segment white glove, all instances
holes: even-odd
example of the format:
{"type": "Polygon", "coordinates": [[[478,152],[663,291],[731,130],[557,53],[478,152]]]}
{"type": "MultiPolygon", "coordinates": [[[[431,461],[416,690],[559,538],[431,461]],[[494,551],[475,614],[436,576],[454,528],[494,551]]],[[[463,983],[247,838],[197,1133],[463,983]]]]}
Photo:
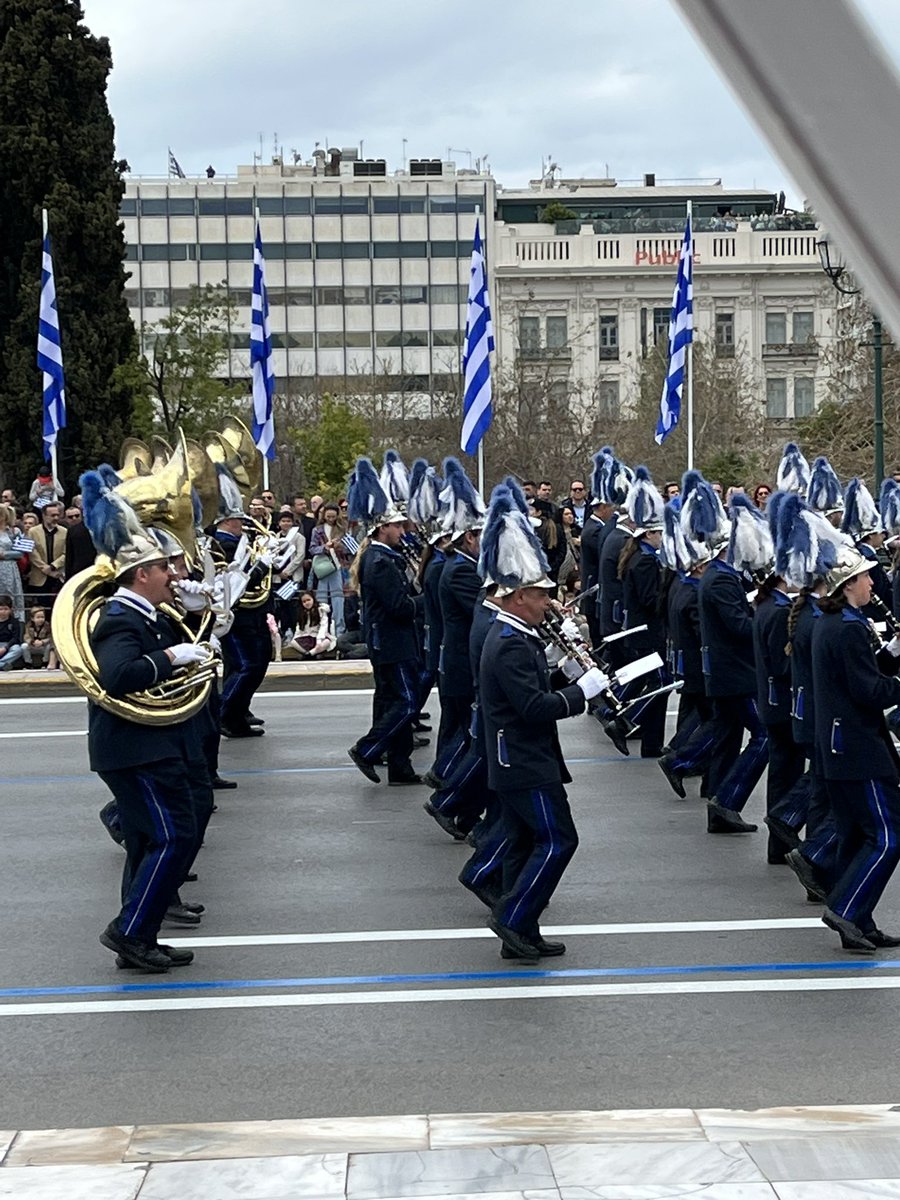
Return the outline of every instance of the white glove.
{"type": "Polygon", "coordinates": [[[257,563],[262,565],[266,568],[272,567],[275,557],[275,553],[273,549],[267,549],[257,558],[257,563]]]}
{"type": "Polygon", "coordinates": [[[887,644],[886,648],[893,658],[900,658],[900,635],[895,635],[887,644]]]}
{"type": "Polygon", "coordinates": [[[590,700],[602,692],[608,685],[608,679],[596,666],[588,670],[575,681],[584,694],[586,700],[590,700]]]}
{"type": "Polygon", "coordinates": [[[210,640],[214,637],[217,639],[226,636],[230,631],[232,627],[234,619],[234,614],[230,610],[218,616],[215,622],[210,640]]]}
{"type": "Polygon", "coordinates": [[[186,610],[190,612],[199,612],[206,609],[208,602],[206,585],[200,582],[188,579],[175,581],[174,585],[186,610]]]}
{"type": "Polygon", "coordinates": [[[172,655],[173,666],[177,667],[202,662],[206,657],[206,652],[204,648],[194,643],[182,643],[168,648],[168,652],[172,655]]]}
{"type": "Polygon", "coordinates": [[[566,617],[561,624],[561,633],[566,638],[580,643],[582,639],[581,630],[576,621],[571,617],[566,617]]]}
{"type": "Polygon", "coordinates": [[[221,643],[215,632],[212,632],[209,637],[209,644],[215,654],[219,655],[221,652],[221,643]]]}
{"type": "Polygon", "coordinates": [[[585,670],[577,660],[568,656],[560,663],[559,667],[566,679],[572,682],[576,681],[583,675],[585,670]]]}

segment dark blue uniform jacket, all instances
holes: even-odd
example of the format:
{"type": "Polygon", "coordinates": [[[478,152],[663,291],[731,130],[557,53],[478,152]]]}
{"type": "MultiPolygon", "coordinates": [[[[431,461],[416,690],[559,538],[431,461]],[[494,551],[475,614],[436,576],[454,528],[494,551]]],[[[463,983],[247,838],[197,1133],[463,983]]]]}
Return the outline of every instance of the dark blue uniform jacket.
{"type": "Polygon", "coordinates": [[[790,658],[791,678],[793,731],[794,742],[811,748],[815,741],[815,713],[812,665],[812,642],[815,623],[822,615],[813,596],[807,596],[797,618],[791,643],[792,649],[790,658]]]}
{"type": "Polygon", "coordinates": [[[439,582],[446,562],[446,556],[442,550],[435,550],[425,569],[422,582],[425,634],[424,653],[426,670],[436,673],[438,669],[441,643],[443,634],[443,626],[438,593],[439,582]]]}
{"type": "Polygon", "coordinates": [[[584,712],[585,698],[577,684],[569,685],[556,692],[551,692],[544,648],[537,634],[504,613],[500,614],[488,630],[482,653],[479,677],[481,712],[484,720],[489,786],[498,792],[534,789],[571,781],[560,750],[556,726],[557,720],[584,712]]]}
{"type": "Polygon", "coordinates": [[[469,636],[476,604],[482,584],[475,561],[460,551],[449,556],[441,575],[438,590],[443,623],[443,634],[440,659],[440,689],[442,694],[451,697],[466,697],[474,695],[474,681],[471,671],[469,655],[469,636]]]}
{"type": "Polygon", "coordinates": [[[665,647],[665,624],[663,616],[658,607],[662,576],[657,553],[653,547],[641,539],[637,553],[628,560],[622,582],[626,630],[645,624],[649,627],[647,631],[633,635],[627,642],[630,654],[636,658],[656,651],[663,655],[665,647]]]}
{"type": "Polygon", "coordinates": [[[668,619],[669,637],[674,650],[673,670],[675,675],[684,680],[684,692],[702,696],[705,692],[702,666],[700,624],[698,598],[700,579],[683,574],[671,586],[668,597],[668,619]]]}
{"type": "Polygon", "coordinates": [[[704,676],[707,696],[752,696],[757,691],[752,637],[753,615],[738,572],[722,560],[716,559],[709,564],[700,581],[698,595],[704,676]]]}
{"type": "Polygon", "coordinates": [[[753,637],[756,668],[759,715],[764,725],[786,724],[791,718],[791,676],[790,657],[785,652],[788,639],[788,619],[791,608],[791,600],[784,592],[775,591],[758,604],[753,621],[753,637]]]}
{"type": "Polygon", "coordinates": [[[405,562],[402,554],[379,542],[372,542],[363,555],[360,571],[360,591],[363,608],[365,641],[373,663],[384,665],[417,659],[418,650],[415,620],[416,605],[409,591],[405,562]]]}
{"type": "Polygon", "coordinates": [[[599,566],[600,590],[600,625],[601,635],[605,637],[620,631],[623,625],[624,615],[623,592],[622,582],[618,577],[618,561],[622,549],[631,535],[628,530],[615,525],[604,539],[600,553],[599,566]]]}

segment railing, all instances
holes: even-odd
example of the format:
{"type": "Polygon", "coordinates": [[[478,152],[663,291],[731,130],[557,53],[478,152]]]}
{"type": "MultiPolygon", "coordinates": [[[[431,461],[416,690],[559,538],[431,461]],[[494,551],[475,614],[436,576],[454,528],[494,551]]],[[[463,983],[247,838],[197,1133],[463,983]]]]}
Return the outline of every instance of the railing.
{"type": "Polygon", "coordinates": [[[572,357],[571,347],[520,347],[518,351],[518,358],[524,362],[547,361],[571,361],[572,357]]]}
{"type": "Polygon", "coordinates": [[[764,343],[762,347],[762,358],[818,358],[819,348],[815,339],[804,342],[790,343],[764,343]]]}

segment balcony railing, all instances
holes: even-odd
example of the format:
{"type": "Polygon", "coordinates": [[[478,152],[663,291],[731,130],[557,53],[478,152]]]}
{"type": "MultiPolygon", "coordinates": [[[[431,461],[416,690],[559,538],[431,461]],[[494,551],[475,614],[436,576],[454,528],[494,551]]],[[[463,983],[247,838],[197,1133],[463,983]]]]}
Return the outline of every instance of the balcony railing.
{"type": "Polygon", "coordinates": [[[520,347],[518,351],[518,358],[524,362],[562,361],[570,362],[572,358],[572,352],[571,347],[535,347],[520,347]]]}
{"type": "Polygon", "coordinates": [[[618,361],[619,357],[619,346],[605,346],[601,345],[599,348],[599,359],[602,361],[618,361]]]}
{"type": "Polygon", "coordinates": [[[815,339],[804,342],[788,343],[764,343],[762,349],[763,358],[818,358],[819,347],[815,339]]]}

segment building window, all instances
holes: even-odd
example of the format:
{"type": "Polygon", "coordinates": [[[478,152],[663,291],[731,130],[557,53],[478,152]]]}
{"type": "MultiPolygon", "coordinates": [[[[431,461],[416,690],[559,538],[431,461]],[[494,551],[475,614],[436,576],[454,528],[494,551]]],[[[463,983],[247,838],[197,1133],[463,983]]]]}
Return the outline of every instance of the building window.
{"type": "Polygon", "coordinates": [[[199,216],[252,216],[254,208],[252,197],[240,198],[199,198],[198,203],[199,216]]]}
{"type": "MultiPolygon", "coordinates": [[[[311,211],[311,196],[285,196],[283,202],[284,215],[308,215],[311,211]]],[[[261,215],[267,210],[262,206],[267,203],[279,205],[270,212],[281,213],[281,199],[267,201],[260,199],[259,203],[261,215]]]]}
{"type": "Polygon", "coordinates": [[[599,414],[602,418],[611,419],[619,419],[619,382],[615,380],[600,381],[598,388],[598,400],[599,414]]]}
{"type": "Polygon", "coordinates": [[[449,304],[456,305],[467,301],[467,290],[465,286],[449,284],[435,284],[431,286],[430,293],[432,304],[449,304]]]}
{"type": "Polygon", "coordinates": [[[318,242],[315,246],[315,254],[317,259],[340,259],[342,256],[342,243],[336,243],[318,242]]]}
{"type": "Polygon", "coordinates": [[[548,391],[548,400],[550,407],[559,410],[566,406],[568,394],[568,384],[566,380],[555,380],[550,383],[548,391]]]}
{"type": "Polygon", "coordinates": [[[783,378],[767,378],[766,383],[766,416],[771,419],[782,419],[787,417],[787,380],[783,378]]]}
{"type": "Polygon", "coordinates": [[[314,211],[317,215],[332,214],[368,214],[368,196],[316,196],[314,202],[314,211]]]}
{"type": "Polygon", "coordinates": [[[813,311],[795,311],[792,315],[792,339],[795,344],[803,345],[812,341],[814,337],[813,320],[813,311]]]}
{"type": "Polygon", "coordinates": [[[234,243],[201,243],[199,247],[199,258],[204,261],[247,260],[253,257],[253,247],[250,243],[240,242],[234,243]]]}
{"type": "Polygon", "coordinates": [[[434,347],[460,346],[462,342],[462,331],[458,329],[454,330],[434,330],[432,334],[432,342],[434,347]]]}
{"type": "Polygon", "coordinates": [[[563,315],[553,315],[546,318],[546,344],[548,349],[555,350],[562,349],[567,346],[567,317],[563,315]]]}
{"type": "Polygon", "coordinates": [[[168,289],[144,289],[142,295],[142,299],[144,307],[169,307],[170,303],[170,295],[168,289]]]}
{"type": "Polygon", "coordinates": [[[601,361],[617,361],[619,357],[618,315],[601,315],[599,319],[599,357],[601,361]]]}
{"type": "Polygon", "coordinates": [[[770,345],[784,345],[787,341],[787,329],[786,312],[767,312],[765,319],[765,344],[770,345]]]}
{"type": "Polygon", "coordinates": [[[537,353],[541,350],[540,318],[532,316],[524,316],[519,318],[519,350],[523,353],[537,353]]]}
{"type": "Polygon", "coordinates": [[[427,336],[426,332],[408,331],[376,332],[376,346],[386,348],[413,347],[427,347],[427,336]]]}
{"type": "MultiPolygon", "coordinates": [[[[293,288],[291,289],[285,289],[284,297],[284,301],[287,305],[296,307],[303,306],[312,306],[313,302],[313,294],[311,288],[293,288]]],[[[271,288],[268,294],[272,295],[271,288]]]]}
{"type": "Polygon", "coordinates": [[[814,412],[815,404],[814,379],[810,377],[798,376],[794,378],[794,418],[800,418],[809,416],[814,412]]]}
{"type": "Polygon", "coordinates": [[[715,337],[716,357],[734,357],[734,312],[717,312],[715,318],[715,337]]]}
{"type": "Polygon", "coordinates": [[[122,217],[131,216],[135,216],[137,211],[137,200],[134,198],[123,198],[120,203],[119,208],[119,215],[122,217]]]}
{"type": "Polygon", "coordinates": [[[654,345],[668,347],[669,331],[669,327],[671,316],[671,308],[655,307],[653,310],[653,329],[654,345]]]}

